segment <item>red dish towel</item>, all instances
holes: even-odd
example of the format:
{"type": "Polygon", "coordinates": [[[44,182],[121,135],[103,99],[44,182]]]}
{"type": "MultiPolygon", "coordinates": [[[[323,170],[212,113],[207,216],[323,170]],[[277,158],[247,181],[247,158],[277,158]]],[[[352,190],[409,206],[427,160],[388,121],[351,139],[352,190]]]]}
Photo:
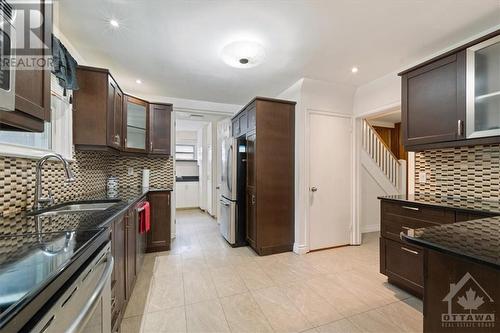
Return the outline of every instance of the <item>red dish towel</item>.
{"type": "Polygon", "coordinates": [[[142,233],[148,232],[150,229],[150,205],[148,201],[144,202],[140,208],[141,210],[139,214],[139,232],[142,233]]]}

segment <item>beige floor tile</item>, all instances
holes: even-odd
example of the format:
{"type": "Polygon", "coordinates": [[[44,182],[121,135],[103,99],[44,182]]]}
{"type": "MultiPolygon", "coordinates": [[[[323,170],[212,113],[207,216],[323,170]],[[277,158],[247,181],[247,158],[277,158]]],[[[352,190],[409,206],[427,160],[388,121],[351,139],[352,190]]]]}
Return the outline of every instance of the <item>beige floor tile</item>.
{"type": "Polygon", "coordinates": [[[124,314],[124,318],[141,315],[146,312],[147,303],[149,291],[150,287],[152,283],[152,274],[142,271],[137,278],[132,294],[128,303],[124,314]]]}
{"type": "Polygon", "coordinates": [[[149,295],[148,297],[147,312],[153,312],[172,308],[182,306],[185,304],[184,290],[183,285],[183,278],[178,278],[172,279],[167,276],[161,275],[154,277],[152,283],[149,295]]]}
{"type": "Polygon", "coordinates": [[[393,322],[377,309],[370,311],[353,316],[348,319],[359,329],[364,332],[369,332],[378,333],[382,332],[387,333],[399,333],[403,330],[393,323],[393,322]]]}
{"type": "Polygon", "coordinates": [[[209,301],[206,301],[186,306],[187,332],[190,333],[207,333],[214,332],[218,333],[225,332],[230,332],[222,307],[218,300],[213,300],[209,301]]]}
{"type": "Polygon", "coordinates": [[[258,304],[274,330],[278,332],[300,332],[312,328],[312,326],[286,295],[282,288],[278,287],[269,287],[271,288],[262,289],[252,292],[253,297],[258,304]]]}
{"type": "Polygon", "coordinates": [[[224,267],[220,268],[211,270],[211,275],[217,291],[218,296],[221,297],[244,293],[248,291],[248,289],[236,270],[232,267],[224,267]]]}
{"type": "Polygon", "coordinates": [[[330,304],[321,296],[318,294],[304,282],[297,283],[294,283],[283,287],[287,296],[313,326],[320,326],[343,318],[343,316],[330,304]]]}
{"type": "Polygon", "coordinates": [[[183,272],[184,289],[185,297],[186,304],[190,304],[207,300],[216,299],[217,297],[216,289],[211,277],[210,271],[208,269],[200,271],[192,272],[183,272]]]}
{"type": "Polygon", "coordinates": [[[236,268],[240,276],[249,290],[256,290],[265,288],[270,287],[275,285],[274,281],[264,272],[256,262],[252,262],[237,266],[236,268]]]}
{"type": "Polygon", "coordinates": [[[222,297],[221,302],[227,321],[232,332],[243,332],[254,333],[273,332],[272,328],[258,305],[255,301],[250,293],[246,293],[223,298],[222,297]]]}
{"type": "Polygon", "coordinates": [[[144,318],[141,316],[133,316],[135,317],[124,318],[121,323],[121,333],[140,333],[141,331],[142,319],[144,318]]]}
{"type": "Polygon", "coordinates": [[[185,307],[178,307],[176,308],[150,313],[145,314],[143,326],[143,333],[183,333],[187,330],[186,326],[186,322],[185,307]]]}
{"type": "Polygon", "coordinates": [[[400,332],[408,332],[412,333],[423,332],[423,317],[422,313],[406,303],[401,301],[379,308],[378,311],[394,325],[400,328],[400,332]]]}
{"type": "Polygon", "coordinates": [[[324,277],[319,277],[306,281],[307,285],[318,294],[322,295],[325,300],[330,304],[341,314],[345,317],[347,317],[370,310],[372,307],[361,300],[359,296],[353,293],[349,290],[335,283],[337,281],[324,277]]]}
{"type": "MultiPolygon", "coordinates": [[[[316,330],[320,333],[361,333],[362,331],[358,328],[350,321],[347,319],[341,319],[343,320],[336,321],[316,328],[316,330]]],[[[383,332],[386,333],[390,333],[388,332],[383,332]]]]}

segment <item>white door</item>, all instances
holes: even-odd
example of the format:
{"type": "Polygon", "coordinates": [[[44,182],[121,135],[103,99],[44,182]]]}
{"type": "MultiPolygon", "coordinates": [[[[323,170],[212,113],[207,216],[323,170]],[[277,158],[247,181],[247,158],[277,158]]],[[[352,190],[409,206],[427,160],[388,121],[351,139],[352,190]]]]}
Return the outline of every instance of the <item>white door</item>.
{"type": "Polygon", "coordinates": [[[310,204],[309,211],[309,248],[313,250],[350,244],[350,228],[352,220],[352,178],[353,174],[352,157],[352,119],[347,117],[310,112],[309,117],[310,130],[309,143],[309,184],[310,188],[309,195],[310,204]]]}

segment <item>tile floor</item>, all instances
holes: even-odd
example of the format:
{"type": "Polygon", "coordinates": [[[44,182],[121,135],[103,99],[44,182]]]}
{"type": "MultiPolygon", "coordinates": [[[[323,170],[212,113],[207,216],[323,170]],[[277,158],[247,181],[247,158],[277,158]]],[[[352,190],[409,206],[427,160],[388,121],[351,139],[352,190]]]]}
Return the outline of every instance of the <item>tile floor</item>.
{"type": "Polygon", "coordinates": [[[177,237],[173,242],[171,251],[147,256],[122,322],[122,333],[137,332],[153,333],[168,332],[327,332],[422,332],[422,303],[417,299],[387,283],[385,277],[378,273],[378,233],[365,234],[363,246],[341,248],[311,253],[300,256],[290,253],[259,257],[249,248],[230,248],[220,235],[215,221],[198,211],[180,211],[177,216],[177,237]]]}

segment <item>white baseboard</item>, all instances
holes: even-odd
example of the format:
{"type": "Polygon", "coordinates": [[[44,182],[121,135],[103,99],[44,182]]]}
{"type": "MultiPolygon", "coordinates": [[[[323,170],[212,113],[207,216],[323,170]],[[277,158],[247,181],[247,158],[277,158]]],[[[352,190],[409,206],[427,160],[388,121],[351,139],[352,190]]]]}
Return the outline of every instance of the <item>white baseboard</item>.
{"type": "Polygon", "coordinates": [[[374,232],[380,231],[380,225],[378,224],[369,224],[371,225],[362,226],[361,231],[361,233],[365,233],[374,232]]]}
{"type": "Polygon", "coordinates": [[[309,251],[308,247],[305,245],[299,245],[298,243],[294,243],[293,250],[296,254],[302,255],[308,253],[309,251]]]}

